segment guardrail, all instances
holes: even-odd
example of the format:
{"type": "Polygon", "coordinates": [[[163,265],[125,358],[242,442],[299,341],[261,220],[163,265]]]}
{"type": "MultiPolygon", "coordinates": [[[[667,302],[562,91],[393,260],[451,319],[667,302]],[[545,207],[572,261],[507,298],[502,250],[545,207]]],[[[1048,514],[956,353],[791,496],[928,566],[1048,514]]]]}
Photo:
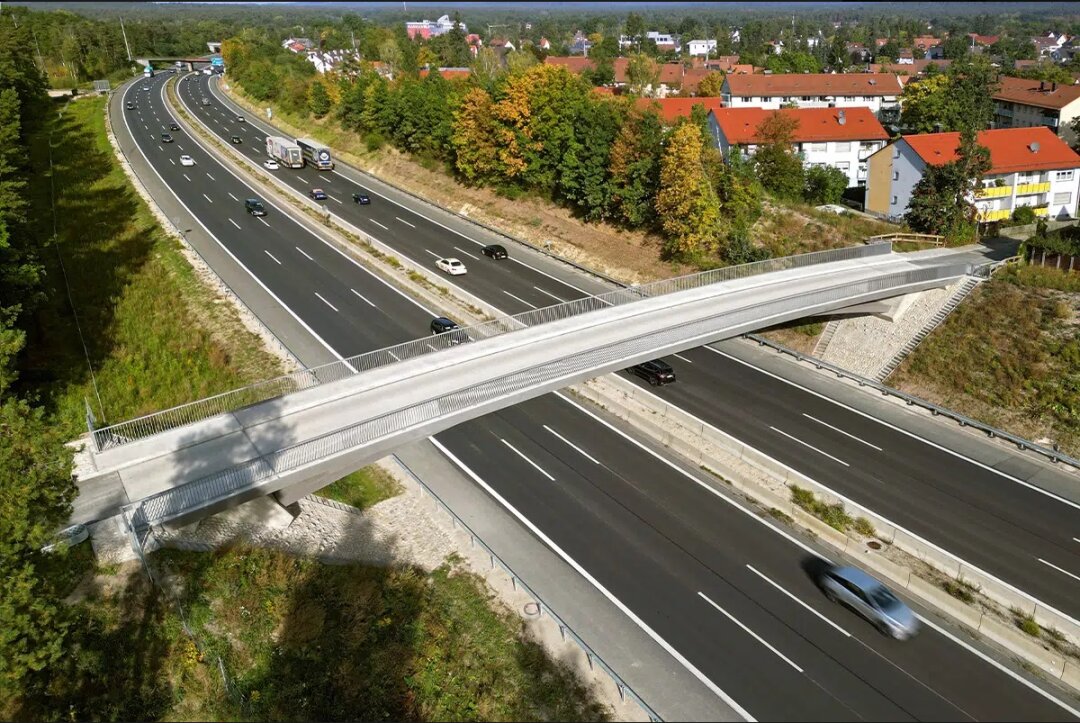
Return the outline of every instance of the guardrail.
{"type": "Polygon", "coordinates": [[[940,235],[909,233],[892,233],[868,237],[865,239],[865,243],[870,244],[890,242],[888,243],[900,242],[921,243],[936,246],[942,246],[944,243],[944,237],[940,235]]]}
{"type": "Polygon", "coordinates": [[[162,411],[94,430],[92,436],[96,451],[112,448],[280,396],[449,348],[461,342],[488,338],[516,330],[576,316],[611,306],[626,304],[640,299],[700,288],[722,282],[774,272],[891,253],[891,246],[879,245],[833,249],[733,266],[616,290],[484,322],[449,332],[406,342],[293,373],[162,411]]]}
{"type": "Polygon", "coordinates": [[[139,503],[138,522],[143,525],[162,524],[194,510],[229,498],[286,474],[442,417],[446,417],[553,382],[572,384],[584,375],[617,367],[626,360],[715,332],[719,328],[735,328],[785,313],[824,307],[833,303],[888,290],[964,275],[970,267],[965,264],[915,269],[833,286],[815,292],[752,305],[663,329],[610,345],[588,350],[532,368],[514,372],[413,404],[266,454],[225,470],[197,479],[146,498],[139,503]]]}

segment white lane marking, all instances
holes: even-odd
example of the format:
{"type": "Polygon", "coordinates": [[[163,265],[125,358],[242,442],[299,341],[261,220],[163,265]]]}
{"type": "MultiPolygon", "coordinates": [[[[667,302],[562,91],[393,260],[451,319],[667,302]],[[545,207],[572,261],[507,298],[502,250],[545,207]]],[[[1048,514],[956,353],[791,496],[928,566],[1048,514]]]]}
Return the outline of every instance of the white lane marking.
{"type": "Polygon", "coordinates": [[[324,176],[322,179],[323,182],[328,184],[332,183],[332,179],[329,178],[324,176]]]}
{"type": "Polygon", "coordinates": [[[1074,541],[1080,543],[1080,538],[1077,538],[1076,537],[1072,538],[1074,541]]]}
{"type": "Polygon", "coordinates": [[[559,297],[541,288],[534,285],[533,288],[538,291],[542,293],[551,297],[557,301],[561,303],[566,303],[566,300],[559,297]]]}
{"type": "Polygon", "coordinates": [[[439,259],[444,258],[437,254],[435,253],[430,250],[425,248],[425,252],[437,259],[439,259]]]}
{"type": "Polygon", "coordinates": [[[456,246],[453,246],[454,249],[459,252],[476,260],[480,260],[478,257],[456,246]]]}
{"type": "Polygon", "coordinates": [[[144,129],[147,129],[148,131],[148,125],[144,123],[143,126],[144,124],[144,129]]]}
{"type": "Polygon", "coordinates": [[[395,219],[404,224],[412,228],[415,228],[415,225],[405,220],[395,216],[395,219]]]}
{"type": "Polygon", "coordinates": [[[775,427],[770,426],[770,429],[802,445],[847,467],[851,467],[849,464],[793,436],[775,427]]]}
{"type": "Polygon", "coordinates": [[[328,306],[336,312],[340,311],[322,296],[318,292],[314,292],[317,297],[321,300],[328,306]]]}
{"type": "Polygon", "coordinates": [[[191,181],[190,177],[188,177],[186,173],[181,174],[190,182],[191,181]]]}
{"type": "Polygon", "coordinates": [[[737,619],[708,597],[703,592],[699,591],[698,595],[704,600],[760,643],[800,673],[805,671],[774,647],[737,619]]]}
{"type": "Polygon", "coordinates": [[[829,428],[850,438],[874,449],[878,451],[883,451],[882,448],[868,442],[860,438],[834,426],[803,412],[802,416],[829,428]]]}
{"type": "Polygon", "coordinates": [[[692,364],[693,364],[693,362],[685,357],[677,353],[673,353],[672,355],[678,358],[687,363],[692,364]]]}
{"type": "Polygon", "coordinates": [[[184,150],[184,148],[181,144],[177,143],[177,146],[180,150],[184,150]]]}
{"type": "Polygon", "coordinates": [[[271,225],[262,217],[260,216],[255,218],[259,219],[258,220],[266,226],[268,227],[271,225]]]}
{"type": "Polygon", "coordinates": [[[256,134],[255,137],[257,140],[261,140],[264,139],[260,136],[256,134]]]}
{"type": "Polygon", "coordinates": [[[536,463],[530,459],[524,454],[504,439],[500,437],[500,441],[551,481],[556,479],[548,473],[536,463]]]}
{"type": "Polygon", "coordinates": [[[168,160],[174,165],[176,165],[174,160],[171,158],[168,160]]]}
{"type": "Polygon", "coordinates": [[[164,152],[164,148],[159,143],[159,151],[160,149],[163,153],[164,152]]]}
{"type": "Polygon", "coordinates": [[[230,192],[228,192],[228,194],[234,201],[238,201],[240,200],[236,197],[230,192]]]}
{"type": "Polygon", "coordinates": [[[759,571],[750,564],[746,564],[747,568],[785,595],[817,617],[847,637],[852,637],[849,633],[837,624],[799,598],[759,571]]]}
{"type": "Polygon", "coordinates": [[[706,344],[705,348],[713,352],[787,384],[886,427],[947,453],[966,462],[977,466],[1076,509],[1080,511],[1080,504],[1062,497],[953,450],[869,414],[767,370],[760,368],[706,344]]]}
{"type": "Polygon", "coordinates": [[[327,193],[327,197],[336,202],[340,204],[344,203],[343,202],[335,197],[327,193]]]}
{"type": "Polygon", "coordinates": [[[213,203],[212,199],[207,195],[204,193],[205,194],[201,194],[211,203],[213,203]]]}
{"type": "Polygon", "coordinates": [[[212,181],[216,181],[216,179],[208,172],[206,172],[206,176],[212,181]]]}
{"type": "Polygon", "coordinates": [[[257,147],[252,146],[251,148],[256,154],[260,154],[262,153],[264,149],[261,149],[257,147]]]}
{"type": "Polygon", "coordinates": [[[296,178],[307,185],[309,185],[309,182],[300,176],[296,176],[296,178]]]}
{"type": "Polygon", "coordinates": [[[282,263],[272,254],[267,250],[264,250],[264,254],[265,253],[273,260],[280,265],[282,265],[282,263]]]}
{"type": "Polygon", "coordinates": [[[537,309],[538,307],[514,295],[507,291],[503,290],[503,294],[504,293],[529,307],[533,309],[537,309]]]}
{"type": "Polygon", "coordinates": [[[293,247],[309,260],[313,261],[314,259],[302,249],[297,246],[293,247]]]}
{"type": "Polygon", "coordinates": [[[228,220],[237,228],[239,229],[241,228],[233,219],[229,218],[228,220]]]}
{"type": "Polygon", "coordinates": [[[1068,576],[1080,581],[1080,576],[1068,571],[1041,558],[1037,558],[1038,561],[1068,576]]]}
{"type": "Polygon", "coordinates": [[[545,424],[543,428],[550,432],[566,444],[591,461],[595,464],[600,464],[598,461],[586,452],[576,445],[545,424]]]}
{"type": "Polygon", "coordinates": [[[373,223],[379,226],[385,230],[388,230],[388,227],[382,224],[376,220],[374,219],[367,219],[369,220],[373,223]]]}
{"type": "Polygon", "coordinates": [[[355,295],[367,303],[374,308],[377,308],[376,305],[354,289],[349,290],[355,295]]]}
{"type": "MultiPolygon", "coordinates": [[[[626,605],[608,590],[592,575],[519,511],[515,508],[477,474],[434,437],[428,437],[429,441],[448,459],[473,480],[504,508],[508,511],[588,582],[685,668],[745,720],[753,723],[756,719],[695,666],[674,647],[660,636],[626,605]]],[[[759,520],[754,514],[749,515],[759,520]]]]}

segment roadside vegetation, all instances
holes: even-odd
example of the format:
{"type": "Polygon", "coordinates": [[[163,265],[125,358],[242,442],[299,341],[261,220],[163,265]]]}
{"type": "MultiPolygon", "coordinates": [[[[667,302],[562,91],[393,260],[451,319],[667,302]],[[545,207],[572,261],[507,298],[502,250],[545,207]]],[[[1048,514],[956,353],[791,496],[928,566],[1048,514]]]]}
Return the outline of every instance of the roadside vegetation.
{"type": "Polygon", "coordinates": [[[318,495],[361,509],[367,509],[381,501],[395,496],[401,492],[401,487],[390,474],[377,465],[370,465],[341,479],[318,491],[318,495]]]}

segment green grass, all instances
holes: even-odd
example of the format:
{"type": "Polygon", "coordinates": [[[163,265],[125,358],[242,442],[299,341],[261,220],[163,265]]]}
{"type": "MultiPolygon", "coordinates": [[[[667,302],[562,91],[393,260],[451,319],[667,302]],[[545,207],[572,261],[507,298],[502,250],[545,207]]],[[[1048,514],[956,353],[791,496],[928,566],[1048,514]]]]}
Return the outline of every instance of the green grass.
{"type": "Polygon", "coordinates": [[[979,591],[978,587],[964,580],[958,580],[948,579],[942,583],[942,587],[947,593],[965,603],[972,603],[976,600],[976,595],[979,591]]]}
{"type": "Polygon", "coordinates": [[[351,474],[317,492],[320,496],[362,509],[366,509],[384,500],[395,496],[402,491],[400,486],[392,476],[379,467],[372,465],[351,474]]]}
{"type": "MultiPolygon", "coordinates": [[[[166,236],[120,169],[105,133],[104,99],[94,97],[72,101],[52,123],[58,247],[96,381],[96,393],[66,291],[56,248],[45,248],[47,301],[36,317],[20,367],[22,387],[40,395],[58,425],[73,437],[85,431],[83,400],[89,398],[100,421],[115,422],[183,403],[282,373],[279,361],[262,349],[261,341],[241,324],[231,307],[202,284],[180,251],[180,244],[166,236]]],[[[43,244],[52,236],[47,130],[33,142],[30,152],[35,167],[43,169],[32,181],[30,191],[43,244]]]]}
{"type": "Polygon", "coordinates": [[[867,536],[873,535],[874,531],[872,524],[864,518],[853,518],[846,512],[842,503],[828,504],[818,499],[812,491],[795,485],[791,485],[791,500],[798,506],[840,532],[845,533],[853,529],[858,533],[867,536]]]}

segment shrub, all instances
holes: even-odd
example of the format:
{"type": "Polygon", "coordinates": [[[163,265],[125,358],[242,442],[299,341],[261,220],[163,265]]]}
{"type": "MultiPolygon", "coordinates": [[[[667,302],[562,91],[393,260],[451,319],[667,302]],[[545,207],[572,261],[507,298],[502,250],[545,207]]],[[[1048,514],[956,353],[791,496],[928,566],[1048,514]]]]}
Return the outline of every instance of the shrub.
{"type": "Polygon", "coordinates": [[[1019,621],[1018,626],[1024,633],[1037,638],[1041,632],[1041,628],[1034,618],[1029,616],[1026,616],[1019,621]]]}
{"type": "Polygon", "coordinates": [[[1022,206],[1015,209],[1011,218],[1012,222],[1017,225],[1025,225],[1035,223],[1036,216],[1033,208],[1026,206],[1022,206]]]}
{"type": "Polygon", "coordinates": [[[385,144],[385,139],[380,133],[375,132],[365,135],[365,147],[368,152],[374,152],[380,150],[385,144]]]}
{"type": "Polygon", "coordinates": [[[848,184],[848,177],[844,172],[833,166],[814,166],[806,170],[804,185],[804,198],[806,202],[815,205],[839,203],[848,184]]]}
{"type": "Polygon", "coordinates": [[[865,536],[873,536],[876,531],[872,523],[866,517],[859,517],[854,520],[853,527],[856,532],[865,536]]]}
{"type": "Polygon", "coordinates": [[[965,603],[971,603],[975,601],[975,593],[979,590],[975,586],[962,580],[950,580],[945,581],[942,585],[943,589],[949,594],[965,603]]]}

